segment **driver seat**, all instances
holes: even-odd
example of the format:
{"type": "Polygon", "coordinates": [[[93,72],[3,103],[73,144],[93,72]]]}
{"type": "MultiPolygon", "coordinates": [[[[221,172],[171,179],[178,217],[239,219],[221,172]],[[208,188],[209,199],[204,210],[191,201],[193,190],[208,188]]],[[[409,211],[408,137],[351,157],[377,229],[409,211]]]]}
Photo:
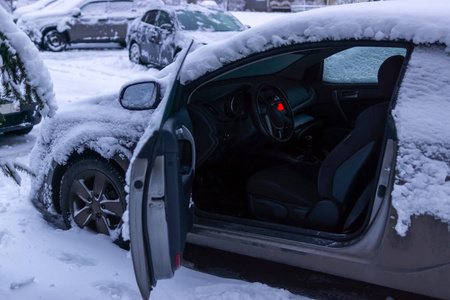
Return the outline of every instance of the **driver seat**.
{"type": "MultiPolygon", "coordinates": [[[[250,209],[255,217],[267,221],[331,232],[336,232],[342,230],[343,224],[358,199],[362,196],[368,198],[368,189],[375,176],[384,134],[388,102],[382,102],[369,107],[360,114],[351,133],[333,149],[320,166],[314,163],[304,162],[278,166],[266,169],[252,175],[247,182],[247,190],[250,209]]],[[[403,56],[394,56],[387,59],[381,66],[378,73],[379,88],[388,98],[392,95],[403,61],[403,56]]]]}

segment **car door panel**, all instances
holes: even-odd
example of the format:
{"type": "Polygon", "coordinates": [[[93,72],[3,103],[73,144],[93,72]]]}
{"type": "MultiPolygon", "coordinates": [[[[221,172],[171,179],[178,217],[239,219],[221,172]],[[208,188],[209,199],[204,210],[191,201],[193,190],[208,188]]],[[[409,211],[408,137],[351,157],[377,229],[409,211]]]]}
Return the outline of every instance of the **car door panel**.
{"type": "Polygon", "coordinates": [[[313,85],[314,94],[316,98],[313,105],[306,110],[306,111],[323,120],[327,120],[328,125],[351,128],[359,114],[367,108],[377,103],[388,101],[390,99],[382,94],[377,85],[369,84],[333,84],[320,82],[313,85]]]}
{"type": "Polygon", "coordinates": [[[111,41],[124,42],[127,32],[128,23],[133,20],[137,17],[137,13],[135,9],[133,9],[132,3],[127,1],[116,1],[112,2],[108,2],[106,8],[106,12],[108,16],[109,21],[105,30],[108,34],[108,36],[111,41]]]}
{"type": "Polygon", "coordinates": [[[159,33],[156,26],[154,25],[144,23],[139,27],[140,35],[140,39],[141,51],[142,57],[144,62],[149,63],[155,63],[158,51],[158,46],[157,42],[159,38],[159,33]]]}
{"type": "Polygon", "coordinates": [[[150,139],[135,161],[131,170],[130,197],[130,231],[131,235],[133,260],[136,270],[136,276],[142,293],[145,297],[158,280],[172,277],[175,271],[180,265],[187,233],[191,225],[190,199],[194,176],[195,154],[195,148],[192,133],[192,125],[188,114],[185,109],[168,119],[158,133],[150,139]]]}
{"type": "Polygon", "coordinates": [[[99,2],[88,3],[81,7],[81,15],[77,17],[74,17],[71,28],[70,28],[69,32],[72,42],[89,42],[97,40],[106,38],[106,33],[104,30],[104,26],[107,22],[106,7],[106,1],[97,1],[99,2]]]}
{"type": "Polygon", "coordinates": [[[180,87],[179,72],[192,43],[183,53],[182,58],[176,64],[179,68],[162,101],[164,115],[159,115],[160,123],[154,125],[157,129],[148,140],[142,141],[143,146],[136,150],[136,156],[129,169],[130,175],[129,209],[130,221],[130,235],[131,249],[136,278],[141,294],[147,300],[152,288],[158,280],[172,277],[175,271],[180,265],[187,234],[192,224],[191,194],[194,177],[195,157],[195,145],[192,133],[193,129],[191,120],[186,108],[174,109],[179,106],[178,92],[180,87]]]}
{"type": "Polygon", "coordinates": [[[80,18],[76,18],[72,23],[71,27],[68,31],[72,42],[76,43],[77,42],[83,42],[90,41],[99,36],[102,35],[100,22],[97,18],[91,17],[82,17],[80,18]]]}

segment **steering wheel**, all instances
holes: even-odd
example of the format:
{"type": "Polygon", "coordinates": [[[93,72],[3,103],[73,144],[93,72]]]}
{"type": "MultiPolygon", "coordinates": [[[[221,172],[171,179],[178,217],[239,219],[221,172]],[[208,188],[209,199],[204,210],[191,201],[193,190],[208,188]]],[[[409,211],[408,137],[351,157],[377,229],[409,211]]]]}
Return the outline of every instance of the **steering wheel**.
{"type": "Polygon", "coordinates": [[[255,124],[262,133],[277,142],[286,142],[291,138],[294,132],[294,124],[293,113],[288,100],[287,97],[282,90],[270,84],[263,83],[257,88],[252,101],[254,120],[255,124]]]}

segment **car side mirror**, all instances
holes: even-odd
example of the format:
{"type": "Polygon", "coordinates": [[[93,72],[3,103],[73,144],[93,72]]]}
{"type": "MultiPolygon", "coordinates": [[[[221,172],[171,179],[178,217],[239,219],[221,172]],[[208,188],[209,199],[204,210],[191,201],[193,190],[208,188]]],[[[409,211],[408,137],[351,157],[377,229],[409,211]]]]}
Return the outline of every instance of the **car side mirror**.
{"type": "Polygon", "coordinates": [[[120,93],[119,103],[126,109],[131,110],[140,110],[155,109],[159,104],[161,100],[160,93],[160,85],[156,82],[141,82],[137,83],[134,83],[123,87],[120,93]]]}
{"type": "Polygon", "coordinates": [[[172,24],[169,24],[168,23],[160,25],[160,28],[165,31],[170,32],[170,33],[173,32],[174,28],[172,24]]]}
{"type": "Polygon", "coordinates": [[[81,16],[81,12],[80,8],[74,8],[72,11],[72,17],[77,18],[81,16]]]}

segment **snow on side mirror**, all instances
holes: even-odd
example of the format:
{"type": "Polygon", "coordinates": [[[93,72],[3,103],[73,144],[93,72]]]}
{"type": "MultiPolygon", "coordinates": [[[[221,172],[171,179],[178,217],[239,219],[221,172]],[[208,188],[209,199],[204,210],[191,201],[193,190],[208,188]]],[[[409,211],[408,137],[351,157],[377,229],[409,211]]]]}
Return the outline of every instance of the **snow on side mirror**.
{"type": "Polygon", "coordinates": [[[76,18],[80,16],[81,16],[81,12],[80,8],[74,8],[72,11],[72,16],[76,18]]]}
{"type": "Polygon", "coordinates": [[[160,27],[162,30],[170,33],[173,32],[174,28],[172,24],[162,24],[160,27]]]}
{"type": "Polygon", "coordinates": [[[134,83],[124,87],[121,92],[119,100],[121,105],[125,108],[131,110],[140,110],[155,109],[161,101],[160,96],[160,87],[158,83],[154,82],[141,82],[139,83],[134,83]]]}

